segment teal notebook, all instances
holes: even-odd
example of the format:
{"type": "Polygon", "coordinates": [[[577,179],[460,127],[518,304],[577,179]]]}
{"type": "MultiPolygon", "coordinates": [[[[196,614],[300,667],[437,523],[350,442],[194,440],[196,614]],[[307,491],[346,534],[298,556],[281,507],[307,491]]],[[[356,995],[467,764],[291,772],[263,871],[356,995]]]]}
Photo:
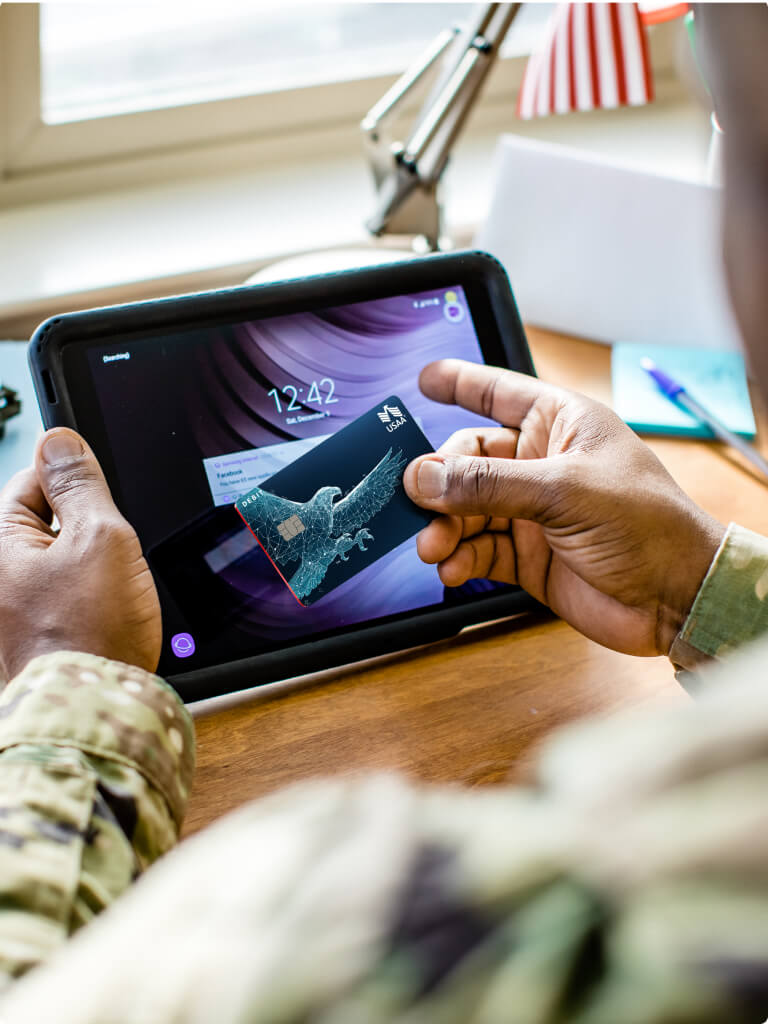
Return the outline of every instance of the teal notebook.
{"type": "Polygon", "coordinates": [[[643,357],[648,357],[680,384],[730,430],[747,438],[754,438],[756,430],[747,384],[744,360],[739,352],[663,345],[640,345],[619,343],[612,347],[612,376],[613,406],[618,415],[637,432],[706,438],[713,436],[708,428],[663,395],[639,363],[643,357]]]}

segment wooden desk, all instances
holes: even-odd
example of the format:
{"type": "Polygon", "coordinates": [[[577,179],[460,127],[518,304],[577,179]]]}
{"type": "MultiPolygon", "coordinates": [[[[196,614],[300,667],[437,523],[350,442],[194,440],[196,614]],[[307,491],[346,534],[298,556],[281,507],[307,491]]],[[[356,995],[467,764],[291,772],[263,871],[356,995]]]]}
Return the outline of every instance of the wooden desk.
{"type": "MultiPolygon", "coordinates": [[[[677,684],[667,659],[639,659],[611,652],[582,637],[563,622],[543,616],[516,624],[504,623],[480,627],[440,644],[373,663],[325,674],[324,682],[257,696],[197,719],[198,768],[185,831],[194,831],[247,800],[303,778],[341,772],[395,769],[422,780],[478,785],[529,777],[535,747],[553,728],[587,714],[651,702],[675,702],[688,699],[677,684]]],[[[684,489],[715,516],[768,534],[768,490],[758,478],[742,468],[738,456],[712,443],[661,439],[650,444],[684,489]]],[[[531,329],[528,334],[539,376],[610,402],[609,348],[531,329]]],[[[758,409],[760,424],[768,422],[758,409]]]]}

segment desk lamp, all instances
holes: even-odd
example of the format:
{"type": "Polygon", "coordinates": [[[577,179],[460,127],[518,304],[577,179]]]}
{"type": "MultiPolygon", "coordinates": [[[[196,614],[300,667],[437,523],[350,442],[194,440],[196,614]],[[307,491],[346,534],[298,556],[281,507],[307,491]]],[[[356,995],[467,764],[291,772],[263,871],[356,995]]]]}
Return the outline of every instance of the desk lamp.
{"type": "MultiPolygon", "coordinates": [[[[378,195],[377,209],[366,225],[375,237],[387,233],[414,236],[414,249],[433,251],[439,248],[442,221],[437,187],[453,146],[512,22],[522,4],[489,3],[475,6],[466,25],[447,29],[440,33],[411,69],[407,70],[371,109],[361,123],[378,195]],[[429,78],[433,78],[432,86],[406,142],[391,142],[386,129],[400,109],[429,78]]],[[[397,261],[414,256],[406,246],[398,248],[361,248],[310,252],[273,264],[248,278],[248,284],[397,261]]]]}
{"type": "MultiPolygon", "coordinates": [[[[429,251],[439,248],[442,221],[438,187],[453,147],[506,35],[522,4],[490,3],[476,6],[465,27],[443,30],[413,67],[406,71],[364,117],[361,128],[377,192],[377,207],[365,225],[374,236],[390,233],[418,236],[429,251]],[[387,127],[404,104],[432,73],[436,79],[404,143],[390,140],[387,127]]],[[[520,118],[648,103],[654,98],[646,26],[679,17],[687,12],[688,4],[652,5],[642,13],[637,3],[557,3],[546,29],[541,50],[530,58],[520,91],[517,112],[520,118]]]]}
{"type": "Polygon", "coordinates": [[[403,74],[366,115],[361,126],[378,196],[377,208],[365,225],[375,237],[387,232],[422,237],[428,250],[439,248],[442,218],[438,194],[439,183],[454,144],[497,56],[504,38],[522,4],[489,3],[476,6],[465,26],[447,29],[440,33],[417,62],[403,74]],[[436,79],[405,142],[392,141],[387,133],[388,124],[431,74],[436,79]]]}

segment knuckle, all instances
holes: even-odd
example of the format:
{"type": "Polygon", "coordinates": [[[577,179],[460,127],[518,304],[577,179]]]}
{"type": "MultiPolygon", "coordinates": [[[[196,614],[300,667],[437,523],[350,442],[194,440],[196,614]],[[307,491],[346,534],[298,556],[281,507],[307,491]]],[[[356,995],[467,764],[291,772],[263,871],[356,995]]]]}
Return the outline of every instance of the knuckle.
{"type": "Polygon", "coordinates": [[[492,413],[494,409],[496,391],[502,376],[500,373],[495,373],[488,376],[483,386],[480,398],[481,414],[487,418],[492,419],[492,413]]]}
{"type": "Polygon", "coordinates": [[[614,411],[595,401],[579,396],[579,400],[572,404],[570,411],[572,417],[571,428],[574,443],[584,452],[594,454],[611,446],[621,435],[634,436],[627,426],[614,411]]]}
{"type": "Polygon", "coordinates": [[[11,507],[0,505],[0,531],[15,528],[19,523],[18,511],[11,507]]]}
{"type": "Polygon", "coordinates": [[[106,511],[92,517],[82,526],[79,536],[83,547],[89,551],[100,551],[108,547],[118,547],[133,542],[136,536],[134,531],[124,519],[115,511],[106,511]]]}
{"type": "Polygon", "coordinates": [[[106,526],[113,539],[121,541],[131,541],[135,539],[136,535],[133,528],[122,516],[116,508],[105,517],[106,526]]]}
{"type": "Polygon", "coordinates": [[[102,518],[102,527],[105,533],[114,542],[129,542],[135,539],[135,533],[133,529],[121,515],[116,510],[115,511],[104,514],[102,518]]]}
{"type": "Polygon", "coordinates": [[[569,458],[556,468],[543,466],[540,474],[530,481],[528,492],[528,504],[531,517],[544,526],[553,527],[565,521],[573,522],[582,519],[588,510],[589,502],[584,506],[583,497],[589,498],[592,489],[585,487],[583,469],[578,460],[569,458]]]}
{"type": "Polygon", "coordinates": [[[468,542],[468,547],[471,557],[467,560],[466,569],[467,579],[475,578],[484,575],[482,565],[483,562],[480,545],[474,540],[468,542]]]}
{"type": "Polygon", "coordinates": [[[94,475],[87,467],[81,464],[66,468],[51,476],[48,482],[48,489],[51,497],[55,499],[80,493],[93,485],[94,475]]]}
{"type": "Polygon", "coordinates": [[[439,448],[439,452],[472,454],[478,450],[478,438],[477,431],[472,428],[462,428],[451,435],[439,448]]]}
{"type": "Polygon", "coordinates": [[[30,467],[26,467],[14,473],[0,490],[0,506],[6,506],[12,504],[20,493],[26,492],[28,489],[37,487],[37,476],[34,470],[30,467]]]}
{"type": "Polygon", "coordinates": [[[494,465],[487,459],[480,458],[464,461],[460,464],[458,472],[454,477],[454,489],[474,508],[480,510],[490,497],[496,493],[498,486],[498,473],[494,465]]]}
{"type": "Polygon", "coordinates": [[[498,535],[491,533],[491,548],[488,569],[488,574],[498,571],[501,567],[502,557],[500,546],[500,539],[498,535]]]}

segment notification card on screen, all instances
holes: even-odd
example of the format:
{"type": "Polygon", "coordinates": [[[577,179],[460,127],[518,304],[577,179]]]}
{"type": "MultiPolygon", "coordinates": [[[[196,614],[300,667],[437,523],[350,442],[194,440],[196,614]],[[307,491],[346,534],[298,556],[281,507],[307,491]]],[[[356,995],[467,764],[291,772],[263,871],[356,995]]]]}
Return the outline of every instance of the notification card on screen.
{"type": "Polygon", "coordinates": [[[409,501],[402,484],[405,468],[411,460],[434,449],[398,396],[391,396],[235,502],[238,511],[299,603],[311,605],[421,530],[434,516],[409,501]]]}

